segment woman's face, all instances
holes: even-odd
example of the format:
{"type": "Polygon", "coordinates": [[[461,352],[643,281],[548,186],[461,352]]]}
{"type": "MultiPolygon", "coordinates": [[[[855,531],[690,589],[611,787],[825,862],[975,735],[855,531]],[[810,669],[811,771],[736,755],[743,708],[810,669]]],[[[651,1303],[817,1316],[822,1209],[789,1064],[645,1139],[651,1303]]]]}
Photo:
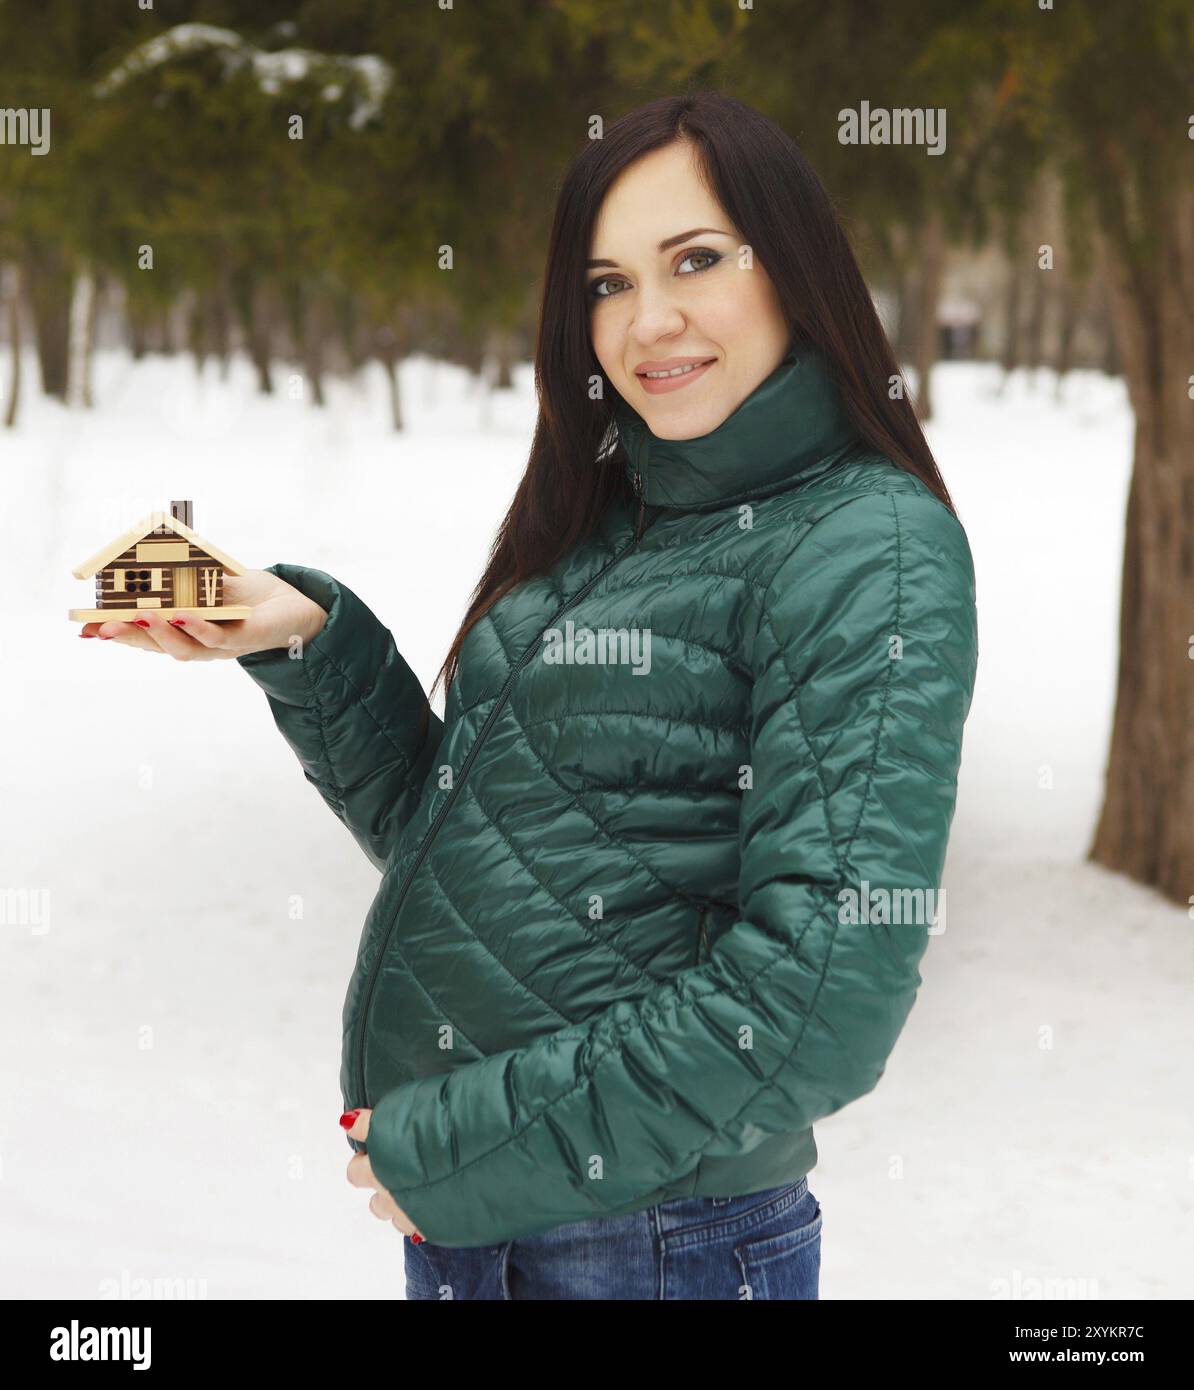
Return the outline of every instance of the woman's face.
{"type": "Polygon", "coordinates": [[[608,379],[659,439],[689,439],[715,430],[779,364],[792,340],[772,282],[718,204],[699,179],[690,143],[676,142],[645,155],[625,170],[607,192],[595,225],[586,279],[593,349],[608,379]],[[693,369],[676,376],[650,377],[687,364],[693,369]]]}

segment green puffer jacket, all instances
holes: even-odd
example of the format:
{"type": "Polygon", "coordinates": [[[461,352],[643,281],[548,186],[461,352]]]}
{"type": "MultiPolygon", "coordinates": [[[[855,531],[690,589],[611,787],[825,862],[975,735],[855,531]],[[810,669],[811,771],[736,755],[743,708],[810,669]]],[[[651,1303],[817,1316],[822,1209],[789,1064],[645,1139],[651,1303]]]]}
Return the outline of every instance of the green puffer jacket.
{"type": "Polygon", "coordinates": [[[978,661],[974,572],[963,526],[923,483],[857,439],[820,356],[797,349],[714,432],[692,441],[660,441],[621,400],[616,411],[637,501],[612,503],[596,532],[549,572],[510,591],[468,635],[444,711],[419,732],[425,693],[381,622],[349,588],[319,570],[280,563],[269,568],[328,609],[327,624],[298,660],[282,648],[238,658],[260,687],[303,770],[382,874],[344,1006],[343,1105],[374,1108],[367,1149],[376,1175],[429,1241],[448,1247],[500,1243],[586,1218],[630,1213],[675,1196],[743,1194],[797,1180],[817,1162],[812,1124],[874,1088],[915,999],[954,808],[961,744],[978,661]]]}

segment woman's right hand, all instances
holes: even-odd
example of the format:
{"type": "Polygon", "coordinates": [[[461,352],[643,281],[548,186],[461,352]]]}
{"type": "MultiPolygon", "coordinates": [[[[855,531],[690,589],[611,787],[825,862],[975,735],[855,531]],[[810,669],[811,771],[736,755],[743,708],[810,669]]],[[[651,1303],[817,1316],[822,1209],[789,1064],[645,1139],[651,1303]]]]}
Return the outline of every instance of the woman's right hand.
{"type": "Polygon", "coordinates": [[[248,570],[240,576],[223,576],[223,603],[253,608],[249,618],[213,622],[190,612],[171,620],[155,609],[124,610],[129,616],[85,623],[79,636],[118,641],[125,645],[164,654],[181,661],[230,659],[255,652],[288,647],[297,636],[304,645],[316,636],[328,618],[325,610],[289,583],[264,570],[248,570]]]}

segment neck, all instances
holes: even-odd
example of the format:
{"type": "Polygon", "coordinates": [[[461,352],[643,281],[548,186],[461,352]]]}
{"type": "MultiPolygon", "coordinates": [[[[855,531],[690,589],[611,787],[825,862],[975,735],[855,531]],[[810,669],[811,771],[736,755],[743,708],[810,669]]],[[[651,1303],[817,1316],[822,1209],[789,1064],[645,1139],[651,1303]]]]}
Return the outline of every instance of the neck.
{"type": "Polygon", "coordinates": [[[809,344],[791,350],[780,363],[712,432],[686,440],[664,440],[654,435],[638,412],[619,396],[614,407],[615,421],[627,455],[626,470],[637,494],[645,504],[678,509],[703,509],[787,488],[822,463],[829,463],[859,439],[820,351],[809,344]]]}

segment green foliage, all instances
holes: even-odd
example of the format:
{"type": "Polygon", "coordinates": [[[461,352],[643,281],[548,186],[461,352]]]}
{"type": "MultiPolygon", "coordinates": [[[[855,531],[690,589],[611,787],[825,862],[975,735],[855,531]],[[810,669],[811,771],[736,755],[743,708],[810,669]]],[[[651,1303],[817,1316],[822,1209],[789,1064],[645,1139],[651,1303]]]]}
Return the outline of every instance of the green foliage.
{"type": "Polygon", "coordinates": [[[919,0],[914,10],[877,0],[757,0],[746,7],[720,0],[496,0],[392,4],[391,0],[160,0],[147,12],[128,0],[0,0],[0,88],[5,106],[50,107],[53,151],[45,158],[0,145],[0,258],[19,258],[31,243],[123,283],[137,312],[156,313],[185,291],[234,303],[247,323],[263,294],[299,334],[306,306],[324,301],[339,332],[368,336],[435,321],[456,335],[531,325],[555,190],[566,162],[583,146],[593,114],[607,120],[657,94],[705,85],[720,87],[763,109],[795,137],[827,184],[878,273],[908,249],[932,209],[940,209],[953,236],[982,242],[1012,227],[1041,167],[1062,169],[1072,216],[1087,208],[1147,252],[1148,220],[1133,219],[1123,188],[1149,206],[1171,181],[1191,178],[1190,112],[1194,16],[1187,0],[1153,0],[1143,8],[1067,4],[1043,11],[1034,0],[919,0]],[[938,159],[920,147],[850,146],[839,140],[839,112],[867,100],[873,107],[947,108],[948,152],[938,159]],[[153,246],[154,270],[138,269],[138,249],[153,246]],[[454,270],[437,267],[442,246],[453,248],[454,270]],[[168,55],[145,47],[173,35],[168,55]]]}

